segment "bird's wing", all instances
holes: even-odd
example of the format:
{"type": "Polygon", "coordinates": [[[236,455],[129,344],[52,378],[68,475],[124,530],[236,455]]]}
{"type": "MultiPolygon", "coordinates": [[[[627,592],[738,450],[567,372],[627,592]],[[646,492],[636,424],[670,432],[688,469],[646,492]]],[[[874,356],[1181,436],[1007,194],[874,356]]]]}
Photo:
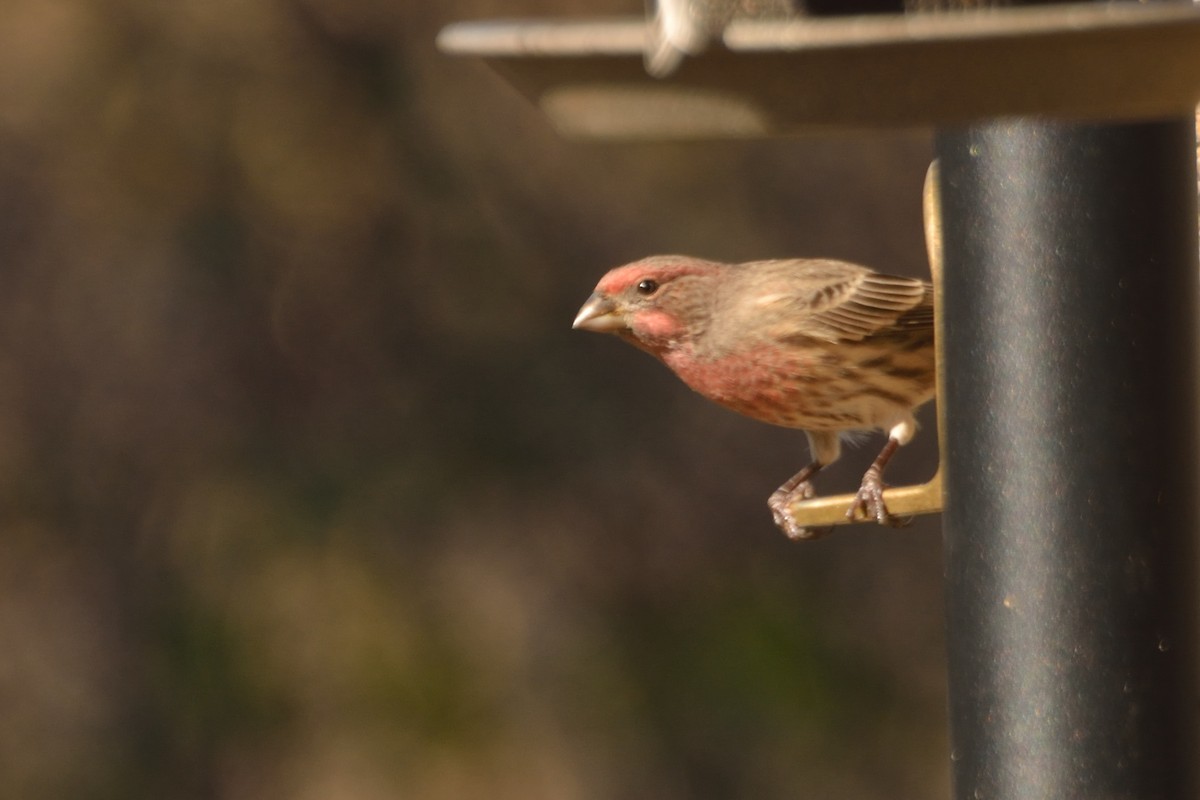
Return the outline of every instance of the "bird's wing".
{"type": "Polygon", "coordinates": [[[879,274],[853,264],[833,261],[813,261],[794,267],[789,292],[778,292],[769,304],[775,306],[777,331],[781,340],[812,338],[833,342],[861,340],[873,336],[933,329],[932,286],[918,279],[879,274]]]}
{"type": "Polygon", "coordinates": [[[932,327],[933,320],[932,293],[927,285],[919,280],[872,273],[867,273],[854,280],[843,282],[832,288],[827,287],[819,291],[820,298],[828,296],[832,299],[815,309],[802,326],[810,336],[833,341],[858,341],[874,335],[900,329],[911,330],[921,327],[932,327]]]}

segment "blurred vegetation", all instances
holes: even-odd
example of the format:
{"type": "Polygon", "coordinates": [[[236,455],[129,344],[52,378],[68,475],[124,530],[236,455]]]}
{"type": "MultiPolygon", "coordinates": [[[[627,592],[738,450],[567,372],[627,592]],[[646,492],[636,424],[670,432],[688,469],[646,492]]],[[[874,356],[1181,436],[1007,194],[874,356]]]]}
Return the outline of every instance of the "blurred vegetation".
{"type": "MultiPolygon", "coordinates": [[[[603,270],[653,251],[732,259],[833,255],[912,275],[924,271],[918,198],[929,142],[915,133],[758,142],[610,145],[563,142],[529,104],[480,64],[438,55],[432,41],[444,23],[484,17],[641,13],[640,0],[450,0],[435,5],[361,0],[11,0],[0,7],[0,771],[10,798],[162,798],[932,798],[948,793],[937,521],[899,533],[860,527],[813,544],[789,544],[771,525],[764,498],[806,459],[802,435],[739,419],[689,394],[658,364],[609,338],[570,332],[570,319],[603,270]]],[[[898,460],[894,480],[920,480],[933,470],[931,433],[898,460]]],[[[823,477],[825,491],[852,489],[878,440],[823,477]]]]}

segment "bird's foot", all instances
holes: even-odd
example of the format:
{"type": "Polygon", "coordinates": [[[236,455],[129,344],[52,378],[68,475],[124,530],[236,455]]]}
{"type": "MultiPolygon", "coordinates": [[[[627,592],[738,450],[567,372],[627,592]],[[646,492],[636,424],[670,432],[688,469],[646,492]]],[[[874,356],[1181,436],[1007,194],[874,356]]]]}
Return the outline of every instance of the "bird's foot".
{"type": "Polygon", "coordinates": [[[791,509],[794,502],[815,498],[815,491],[810,480],[804,480],[797,483],[790,481],[782,486],[771,495],[768,502],[775,523],[789,539],[802,540],[819,538],[830,532],[833,528],[805,528],[798,523],[791,509]]]}
{"type": "Polygon", "coordinates": [[[881,525],[894,528],[905,527],[911,524],[913,517],[897,517],[892,515],[887,508],[883,495],[886,486],[881,479],[881,471],[871,467],[864,475],[862,483],[846,514],[847,519],[854,521],[864,521],[872,519],[881,525]]]}

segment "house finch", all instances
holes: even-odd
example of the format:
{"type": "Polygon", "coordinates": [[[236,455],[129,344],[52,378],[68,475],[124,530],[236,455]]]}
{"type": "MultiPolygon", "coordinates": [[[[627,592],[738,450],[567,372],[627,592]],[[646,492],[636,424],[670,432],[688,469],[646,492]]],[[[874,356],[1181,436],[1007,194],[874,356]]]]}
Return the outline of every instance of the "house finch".
{"type": "Polygon", "coordinates": [[[574,320],[573,328],[613,333],[660,359],[693,390],[721,405],[761,421],[806,431],[813,460],[772,494],[768,502],[776,522],[790,538],[808,538],[815,535],[798,524],[790,511],[793,501],[813,496],[812,477],[840,456],[842,434],[883,428],[889,440],[865,474],[847,517],[865,515],[882,524],[897,525],[883,501],[882,471],[898,447],[910,441],[917,427],[913,412],[936,393],[932,285],[917,279],[884,275],[851,263],[825,259],[772,260],[732,265],[675,255],[650,257],[612,270],[603,277],[574,320]]]}

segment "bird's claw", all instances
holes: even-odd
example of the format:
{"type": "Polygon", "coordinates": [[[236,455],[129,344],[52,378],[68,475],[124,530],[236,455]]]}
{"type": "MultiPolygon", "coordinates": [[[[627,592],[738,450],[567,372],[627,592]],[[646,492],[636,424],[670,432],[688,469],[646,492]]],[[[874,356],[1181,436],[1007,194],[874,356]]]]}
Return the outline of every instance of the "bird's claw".
{"type": "Polygon", "coordinates": [[[864,476],[862,483],[846,514],[847,519],[854,521],[864,521],[872,519],[880,525],[895,528],[906,527],[912,523],[913,517],[896,517],[889,512],[882,494],[886,486],[882,481],[880,473],[870,468],[864,476]]]}
{"type": "Polygon", "coordinates": [[[804,481],[789,490],[786,485],[777,490],[769,497],[768,504],[775,523],[790,540],[809,540],[819,538],[830,532],[833,528],[807,528],[800,525],[791,510],[792,504],[800,500],[810,499],[816,495],[811,481],[804,481]]]}

